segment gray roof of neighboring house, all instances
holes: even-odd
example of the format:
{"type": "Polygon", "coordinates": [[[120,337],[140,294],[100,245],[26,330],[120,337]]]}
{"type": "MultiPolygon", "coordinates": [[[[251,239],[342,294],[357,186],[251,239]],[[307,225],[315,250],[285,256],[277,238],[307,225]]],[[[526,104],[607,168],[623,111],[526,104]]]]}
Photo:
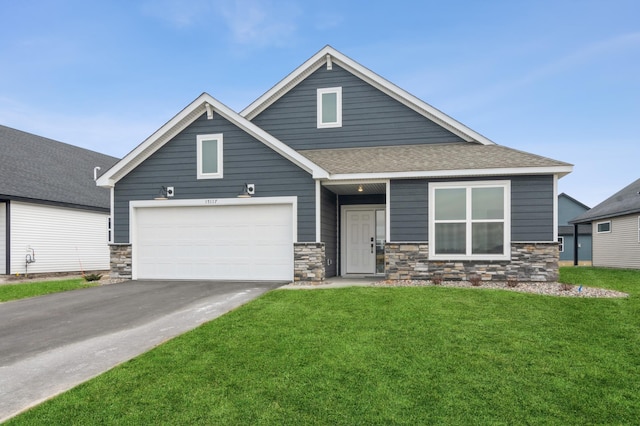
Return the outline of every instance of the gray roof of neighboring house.
{"type": "Polygon", "coordinates": [[[570,164],[498,145],[485,145],[469,143],[450,143],[358,148],[301,150],[300,153],[332,174],[365,173],[380,173],[458,170],[523,168],[540,167],[571,166],[570,164]]]}
{"type": "Polygon", "coordinates": [[[640,213],[640,178],[594,207],[580,215],[570,221],[570,223],[586,223],[601,219],[626,215],[631,214],[640,213]]]}
{"type": "Polygon", "coordinates": [[[110,203],[109,190],[97,187],[93,179],[94,167],[99,166],[102,173],[117,162],[117,158],[67,144],[0,125],[0,199],[17,199],[50,202],[65,205],[88,208],[109,209],[110,203]]]}

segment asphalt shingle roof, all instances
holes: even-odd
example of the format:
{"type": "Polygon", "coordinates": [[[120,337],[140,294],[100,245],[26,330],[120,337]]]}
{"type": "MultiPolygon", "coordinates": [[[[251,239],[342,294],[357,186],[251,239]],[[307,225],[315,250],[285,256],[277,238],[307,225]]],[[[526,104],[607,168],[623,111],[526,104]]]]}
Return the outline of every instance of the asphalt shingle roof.
{"type": "Polygon", "coordinates": [[[583,223],[601,219],[626,215],[631,214],[640,213],[640,179],[638,179],[591,209],[578,216],[570,221],[572,223],[583,223]]]}
{"type": "Polygon", "coordinates": [[[93,179],[93,169],[98,165],[103,173],[117,162],[117,158],[67,144],[0,125],[0,198],[21,198],[53,202],[93,208],[108,209],[110,204],[108,189],[97,187],[93,179]]]}
{"type": "Polygon", "coordinates": [[[498,145],[485,145],[469,143],[449,143],[445,144],[430,144],[380,147],[333,149],[307,150],[298,151],[304,156],[333,174],[438,171],[452,170],[520,168],[525,167],[539,167],[570,166],[570,164],[498,145]]]}

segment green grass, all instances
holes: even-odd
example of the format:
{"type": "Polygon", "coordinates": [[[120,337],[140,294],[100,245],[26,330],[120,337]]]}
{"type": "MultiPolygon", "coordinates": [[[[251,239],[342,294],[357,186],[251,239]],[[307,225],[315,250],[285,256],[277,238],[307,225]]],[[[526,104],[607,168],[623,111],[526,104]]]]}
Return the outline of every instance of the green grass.
{"type": "Polygon", "coordinates": [[[640,272],[581,268],[562,268],[561,281],[628,291],[630,298],[596,299],[542,296],[504,291],[432,287],[362,288],[301,291],[272,291],[255,301],[171,341],[11,420],[9,424],[332,424],[638,424],[640,408],[640,272]]]}
{"type": "Polygon", "coordinates": [[[47,294],[60,292],[96,286],[98,283],[91,282],[87,282],[83,279],[71,279],[64,280],[37,282],[30,283],[10,284],[0,285],[0,302],[4,302],[8,301],[44,295],[47,294]]]}

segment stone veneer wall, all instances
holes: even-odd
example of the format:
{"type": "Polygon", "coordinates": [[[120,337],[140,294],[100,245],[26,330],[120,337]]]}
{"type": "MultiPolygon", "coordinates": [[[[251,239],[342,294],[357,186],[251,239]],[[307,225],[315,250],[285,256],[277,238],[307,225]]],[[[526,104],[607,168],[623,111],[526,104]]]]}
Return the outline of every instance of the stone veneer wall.
{"type": "Polygon", "coordinates": [[[511,261],[428,261],[428,243],[387,243],[385,247],[385,271],[386,279],[407,279],[422,280],[429,279],[434,275],[440,275],[445,280],[468,280],[470,275],[477,274],[485,281],[506,281],[508,277],[513,277],[520,281],[555,282],[558,278],[558,263],[559,257],[558,244],[554,243],[512,243],[511,256],[511,261]]]}
{"type": "Polygon", "coordinates": [[[325,247],[324,243],[294,243],[294,281],[324,281],[325,277],[325,247]]]}
{"type": "Polygon", "coordinates": [[[132,251],[131,244],[110,244],[110,280],[113,282],[128,280],[132,279],[132,251]]]}

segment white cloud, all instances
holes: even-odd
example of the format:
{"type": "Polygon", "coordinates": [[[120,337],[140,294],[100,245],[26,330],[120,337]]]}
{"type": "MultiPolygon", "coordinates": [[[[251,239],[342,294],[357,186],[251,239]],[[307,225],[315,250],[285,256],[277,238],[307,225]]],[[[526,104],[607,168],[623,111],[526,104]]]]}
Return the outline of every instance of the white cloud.
{"type": "Polygon", "coordinates": [[[251,0],[229,0],[218,3],[218,10],[224,19],[231,32],[233,41],[243,45],[266,46],[271,45],[282,46],[290,43],[291,38],[297,29],[296,21],[301,14],[301,9],[293,2],[278,2],[251,0]]]}

